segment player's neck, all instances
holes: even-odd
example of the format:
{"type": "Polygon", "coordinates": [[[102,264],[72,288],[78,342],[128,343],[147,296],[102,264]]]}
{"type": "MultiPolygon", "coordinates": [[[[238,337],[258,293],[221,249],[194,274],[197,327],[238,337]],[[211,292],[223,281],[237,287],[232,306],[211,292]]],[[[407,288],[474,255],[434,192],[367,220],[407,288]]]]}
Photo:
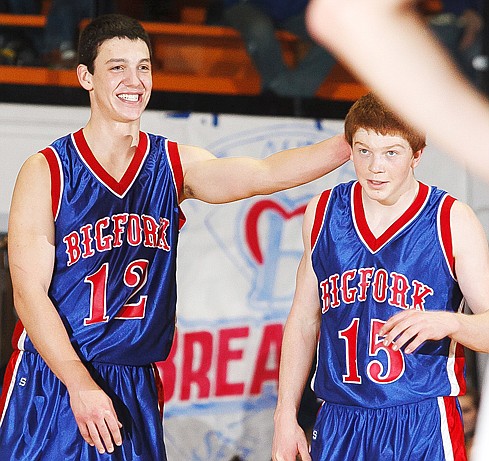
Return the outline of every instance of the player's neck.
{"type": "Polygon", "coordinates": [[[394,197],[389,201],[383,201],[375,200],[369,197],[363,192],[362,199],[365,216],[369,227],[374,236],[378,237],[384,233],[394,222],[402,216],[404,212],[408,209],[415,199],[419,190],[419,184],[413,177],[413,181],[401,192],[394,197]]]}
{"type": "Polygon", "coordinates": [[[139,141],[140,119],[129,122],[122,122],[114,120],[106,120],[105,118],[96,116],[93,112],[84,130],[85,137],[95,146],[100,145],[114,144],[117,148],[119,152],[122,146],[126,145],[128,138],[132,138],[131,147],[137,146],[139,141]]]}
{"type": "Polygon", "coordinates": [[[96,159],[114,179],[120,180],[126,171],[134,155],[137,146],[139,142],[139,123],[127,124],[129,123],[114,123],[109,126],[105,126],[90,120],[83,131],[87,143],[96,159]]]}

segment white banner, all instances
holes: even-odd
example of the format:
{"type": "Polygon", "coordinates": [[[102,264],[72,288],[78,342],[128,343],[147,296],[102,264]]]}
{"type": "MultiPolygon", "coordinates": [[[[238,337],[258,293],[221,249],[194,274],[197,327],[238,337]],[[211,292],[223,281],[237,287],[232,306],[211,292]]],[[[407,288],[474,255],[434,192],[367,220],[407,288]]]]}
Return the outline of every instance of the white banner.
{"type": "MultiPolygon", "coordinates": [[[[302,251],[301,229],[303,212],[308,201],[324,188],[353,177],[353,169],[348,165],[328,177],[307,186],[269,196],[218,206],[191,201],[182,205],[188,221],[181,233],[178,273],[179,289],[178,316],[178,335],[172,355],[163,366],[167,404],[165,413],[166,443],[170,460],[229,460],[236,455],[245,460],[270,460],[273,429],[272,419],[276,400],[279,359],[283,325],[289,309],[294,291],[296,270],[302,251]]],[[[187,142],[205,147],[220,157],[246,155],[262,158],[280,150],[313,143],[336,134],[342,129],[342,123],[323,121],[203,115],[195,114],[186,119],[187,142]]]]}

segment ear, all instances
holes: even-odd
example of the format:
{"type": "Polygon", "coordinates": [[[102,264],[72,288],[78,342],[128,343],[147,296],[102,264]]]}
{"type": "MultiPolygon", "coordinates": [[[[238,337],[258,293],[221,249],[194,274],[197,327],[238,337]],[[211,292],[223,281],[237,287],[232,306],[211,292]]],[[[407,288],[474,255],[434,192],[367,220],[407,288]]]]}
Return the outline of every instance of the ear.
{"type": "Polygon", "coordinates": [[[80,63],[77,67],[77,76],[80,84],[85,90],[89,91],[93,89],[92,80],[93,75],[90,73],[86,65],[80,63]]]}
{"type": "Polygon", "coordinates": [[[422,155],[424,151],[424,148],[422,148],[417,151],[413,153],[412,166],[413,169],[417,167],[421,159],[422,155]]]}

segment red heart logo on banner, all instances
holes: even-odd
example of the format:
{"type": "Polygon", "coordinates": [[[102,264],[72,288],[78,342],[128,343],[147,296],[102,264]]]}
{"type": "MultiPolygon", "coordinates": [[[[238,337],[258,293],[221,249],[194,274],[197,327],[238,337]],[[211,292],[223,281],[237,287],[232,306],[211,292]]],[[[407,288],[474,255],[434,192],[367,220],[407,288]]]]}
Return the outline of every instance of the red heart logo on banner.
{"type": "Polygon", "coordinates": [[[294,210],[288,211],[280,204],[272,200],[268,199],[257,202],[250,208],[245,221],[245,238],[253,258],[259,265],[263,264],[263,256],[258,236],[258,222],[262,213],[271,211],[276,213],[283,217],[286,220],[290,219],[296,216],[304,214],[307,205],[300,206],[294,210]]]}

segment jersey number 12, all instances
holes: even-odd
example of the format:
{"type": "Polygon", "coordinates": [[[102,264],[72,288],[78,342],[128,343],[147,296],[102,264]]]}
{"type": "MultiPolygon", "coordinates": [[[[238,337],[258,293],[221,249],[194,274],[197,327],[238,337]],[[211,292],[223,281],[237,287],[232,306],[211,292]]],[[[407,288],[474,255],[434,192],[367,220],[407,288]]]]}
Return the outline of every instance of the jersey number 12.
{"type": "MultiPolygon", "coordinates": [[[[131,262],[127,267],[124,273],[123,280],[124,284],[133,289],[132,294],[114,318],[122,320],[139,319],[144,318],[147,299],[147,295],[140,295],[136,302],[134,302],[136,296],[146,283],[149,265],[149,261],[141,259],[131,262]]],[[[90,316],[84,319],[85,326],[109,321],[107,314],[107,303],[106,299],[107,289],[108,271],[109,267],[108,263],[104,263],[99,270],[85,278],[85,282],[91,284],[90,307],[90,316]]]]}

